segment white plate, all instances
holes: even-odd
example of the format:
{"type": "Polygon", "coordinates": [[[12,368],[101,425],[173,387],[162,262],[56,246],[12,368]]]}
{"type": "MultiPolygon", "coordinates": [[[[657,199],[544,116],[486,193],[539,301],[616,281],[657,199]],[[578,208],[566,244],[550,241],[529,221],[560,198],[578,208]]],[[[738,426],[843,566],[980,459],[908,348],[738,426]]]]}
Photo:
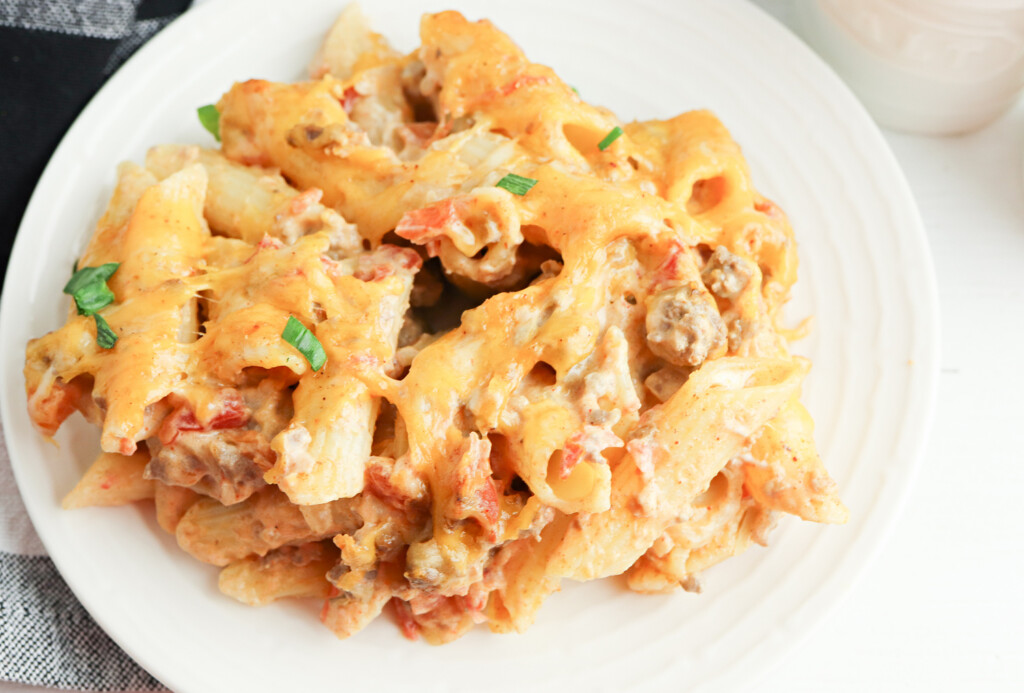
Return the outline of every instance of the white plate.
{"type": "Polygon", "coordinates": [[[524,636],[497,636],[479,628],[455,644],[436,649],[404,641],[385,617],[350,641],[338,642],[316,619],[316,609],[290,604],[251,610],[217,593],[215,569],[191,561],[157,527],[150,511],[140,508],[63,512],[58,504],[98,450],[98,434],[76,418],[61,434],[58,449],[33,432],[26,415],[21,372],[25,340],[60,326],[67,301],[60,291],[111,190],[118,161],[141,160],[148,145],[163,141],[210,142],[196,121],[195,106],[214,101],[233,81],[254,77],[296,79],[340,5],[312,0],[224,0],[190,11],[141,50],[104,88],[77,121],[50,162],[25,216],[8,271],[0,319],[3,422],[18,483],[37,530],[71,588],[110,635],[159,679],[178,691],[365,689],[377,691],[552,690],[722,689],[763,671],[821,620],[876,553],[909,488],[930,419],[938,360],[937,300],[929,254],[912,196],[887,146],[856,100],[812,53],[767,16],[741,1],[687,2],[425,0],[364,2],[376,26],[402,50],[415,47],[419,13],[455,6],[472,18],[491,17],[537,60],[553,66],[589,100],[612,107],[624,119],[666,117],[697,106],[714,109],[745,149],[758,186],[790,213],[800,245],[801,278],[788,316],[816,315],[814,333],[797,347],[816,362],[804,396],[816,420],[819,445],[853,515],[849,525],[838,529],[784,520],[768,550],[757,548],[708,572],[705,594],[653,597],[630,594],[613,581],[569,586],[545,605],[535,626],[524,636]]]}

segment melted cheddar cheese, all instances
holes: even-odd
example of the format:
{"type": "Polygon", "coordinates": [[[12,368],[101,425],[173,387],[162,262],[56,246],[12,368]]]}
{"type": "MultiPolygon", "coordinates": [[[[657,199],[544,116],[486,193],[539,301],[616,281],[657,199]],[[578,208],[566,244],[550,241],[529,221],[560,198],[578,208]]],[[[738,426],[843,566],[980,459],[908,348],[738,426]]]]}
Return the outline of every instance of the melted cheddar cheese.
{"type": "Polygon", "coordinates": [[[791,355],[776,323],[796,277],[796,247],[785,214],[755,190],[741,152],[723,125],[707,110],[623,126],[610,111],[585,103],[551,68],[533,63],[495,26],[447,11],[422,18],[420,49],[398,55],[351,7],[330,32],[305,83],[283,84],[254,80],[234,85],[219,101],[221,151],[168,145],[152,149],[144,167],[125,164],[109,207],[81,258],[81,266],[121,263],[109,283],[116,300],[100,312],[119,338],[111,349],[98,346],[94,321],[74,314],[62,328],[28,344],[25,373],[30,412],[48,436],[76,409],[102,427],[103,463],[137,454],[125,471],[152,487],[160,521],[194,557],[225,567],[222,589],[252,604],[284,596],[327,596],[322,619],[340,636],[352,635],[391,602],[407,635],[445,643],[482,621],[498,632],[525,629],[561,578],[588,579],[625,573],[634,590],[697,589],[699,571],[764,539],[779,510],[819,522],[844,522],[846,511],[814,448],[811,419],[797,398],[808,363],[791,355]],[[291,316],[302,322],[323,346],[327,363],[317,371],[281,334],[291,316]],[[523,195],[501,181],[510,173],[535,182],[523,195]],[[603,150],[597,145],[617,126],[625,133],[603,150]]]}

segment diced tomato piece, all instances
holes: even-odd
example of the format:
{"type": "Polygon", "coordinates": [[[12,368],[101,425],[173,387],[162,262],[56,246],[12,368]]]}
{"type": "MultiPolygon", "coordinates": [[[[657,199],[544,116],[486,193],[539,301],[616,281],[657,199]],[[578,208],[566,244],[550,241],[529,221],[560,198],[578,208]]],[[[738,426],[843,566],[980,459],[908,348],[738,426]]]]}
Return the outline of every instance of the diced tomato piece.
{"type": "Polygon", "coordinates": [[[29,414],[35,426],[48,436],[54,435],[64,420],[76,410],[76,403],[83,394],[82,388],[75,382],[69,383],[56,379],[47,387],[29,392],[28,403],[29,414]]]}
{"type": "Polygon", "coordinates": [[[169,415],[163,421],[158,432],[158,437],[165,446],[173,445],[181,431],[221,430],[220,429],[238,428],[246,424],[249,419],[249,412],[239,393],[233,390],[227,390],[222,393],[217,412],[211,419],[208,426],[204,427],[199,421],[188,404],[181,404],[169,415]]]}
{"type": "Polygon", "coordinates": [[[683,273],[681,272],[684,262],[687,257],[688,250],[681,242],[673,240],[665,252],[665,258],[656,270],[654,279],[655,285],[669,284],[678,280],[683,273]]]}
{"type": "MultiPolygon", "coordinates": [[[[430,243],[443,237],[445,229],[452,227],[459,223],[458,215],[453,199],[449,198],[431,205],[408,211],[402,217],[395,229],[395,233],[399,236],[420,245],[425,245],[430,253],[430,243]]],[[[435,250],[430,256],[437,255],[435,250]]]]}
{"type": "Polygon", "coordinates": [[[594,457],[597,451],[622,445],[621,439],[608,429],[595,426],[588,425],[568,438],[562,451],[561,463],[558,470],[560,479],[567,479],[578,463],[587,456],[588,452],[594,457]]]}
{"type": "Polygon", "coordinates": [[[222,429],[237,428],[246,424],[249,419],[249,412],[240,394],[234,391],[227,391],[222,401],[220,410],[211,420],[209,425],[210,429],[222,429]]]}
{"type": "Polygon", "coordinates": [[[382,459],[371,457],[365,473],[367,491],[381,500],[398,509],[404,509],[408,498],[403,494],[391,483],[388,469],[381,463],[382,459]]]}
{"type": "Polygon", "coordinates": [[[544,84],[548,83],[550,80],[547,76],[531,75],[522,75],[517,77],[513,80],[501,87],[500,92],[502,96],[507,96],[521,88],[526,86],[544,84]]]}
{"type": "Polygon", "coordinates": [[[782,211],[775,203],[766,199],[757,201],[754,206],[755,210],[775,219],[780,219],[784,216],[782,211]]]}
{"type": "Polygon", "coordinates": [[[300,216],[311,206],[319,202],[322,196],[322,191],[316,188],[311,188],[302,192],[291,199],[287,206],[287,212],[289,216],[300,216]]]}
{"type": "Polygon", "coordinates": [[[457,520],[473,518],[479,523],[489,540],[496,540],[498,523],[500,518],[500,509],[497,491],[492,478],[489,458],[490,446],[486,440],[482,441],[474,437],[466,441],[459,457],[450,473],[450,487],[453,491],[451,505],[446,514],[451,520],[457,520]]]}
{"type": "Polygon", "coordinates": [[[417,251],[410,249],[388,244],[383,244],[371,253],[360,256],[354,276],[363,281],[376,281],[394,275],[400,271],[407,272],[414,272],[419,270],[422,265],[422,259],[417,251]]]}
{"type": "Polygon", "coordinates": [[[344,91],[341,99],[339,100],[346,114],[351,114],[353,108],[356,100],[362,95],[352,86],[348,86],[344,91]]]}
{"type": "Polygon", "coordinates": [[[408,639],[414,641],[418,640],[420,633],[420,629],[414,618],[411,608],[407,602],[396,597],[392,597],[390,603],[403,635],[408,639]]]}

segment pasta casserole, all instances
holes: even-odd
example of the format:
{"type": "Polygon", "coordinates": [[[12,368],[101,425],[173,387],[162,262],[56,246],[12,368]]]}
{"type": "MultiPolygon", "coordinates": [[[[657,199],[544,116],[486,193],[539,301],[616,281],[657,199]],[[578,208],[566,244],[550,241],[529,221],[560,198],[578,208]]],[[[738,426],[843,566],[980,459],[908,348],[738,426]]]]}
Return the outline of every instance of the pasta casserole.
{"type": "Polygon", "coordinates": [[[848,517],[813,443],[813,424],[798,395],[810,364],[790,354],[779,316],[798,273],[796,245],[784,212],[754,189],[743,154],[720,122],[706,110],[628,125],[584,99],[547,67],[532,62],[495,26],[446,11],[421,18],[421,46],[408,55],[395,51],[353,5],[332,26],[301,83],[241,82],[198,115],[222,146],[156,145],[141,164],[123,163],[113,195],[64,290],[73,298],[66,325],[27,346],[25,373],[29,414],[48,437],[76,410],[99,427],[102,452],[64,502],[66,508],[152,500],[158,522],[191,556],[220,568],[219,589],[249,605],[284,598],[322,599],[322,621],[340,637],[352,636],[387,608],[406,636],[447,643],[481,622],[495,632],[524,631],[561,582],[621,575],[638,592],[699,591],[701,571],[766,539],[780,512],[817,522],[842,523],[848,517]]]}

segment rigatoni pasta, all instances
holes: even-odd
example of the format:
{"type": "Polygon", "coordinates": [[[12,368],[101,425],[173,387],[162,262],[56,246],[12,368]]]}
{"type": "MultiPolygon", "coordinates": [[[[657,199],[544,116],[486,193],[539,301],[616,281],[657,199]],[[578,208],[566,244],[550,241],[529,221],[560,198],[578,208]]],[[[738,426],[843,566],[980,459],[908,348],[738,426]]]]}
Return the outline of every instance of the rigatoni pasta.
{"type": "Polygon", "coordinates": [[[255,80],[234,85],[205,116],[223,146],[164,145],[152,148],[143,166],[128,164],[66,290],[75,299],[66,324],[27,347],[25,372],[29,411],[40,432],[51,436],[74,410],[100,426],[103,453],[65,502],[67,508],[153,499],[159,524],[194,558],[219,567],[222,592],[253,606],[288,597],[323,599],[322,619],[340,638],[355,634],[388,607],[406,635],[442,644],[485,622],[495,632],[524,631],[561,582],[625,574],[629,587],[640,592],[699,591],[701,571],[766,539],[780,512],[819,522],[844,523],[847,514],[813,444],[813,423],[798,397],[810,363],[790,355],[778,319],[797,275],[796,246],[786,216],[754,188],[741,151],[715,116],[702,110],[666,120],[623,124],[608,110],[588,104],[549,68],[532,62],[495,26],[450,12],[423,16],[420,47],[406,56],[393,50],[354,6],[346,9],[310,65],[310,80],[292,85],[255,80]]]}

